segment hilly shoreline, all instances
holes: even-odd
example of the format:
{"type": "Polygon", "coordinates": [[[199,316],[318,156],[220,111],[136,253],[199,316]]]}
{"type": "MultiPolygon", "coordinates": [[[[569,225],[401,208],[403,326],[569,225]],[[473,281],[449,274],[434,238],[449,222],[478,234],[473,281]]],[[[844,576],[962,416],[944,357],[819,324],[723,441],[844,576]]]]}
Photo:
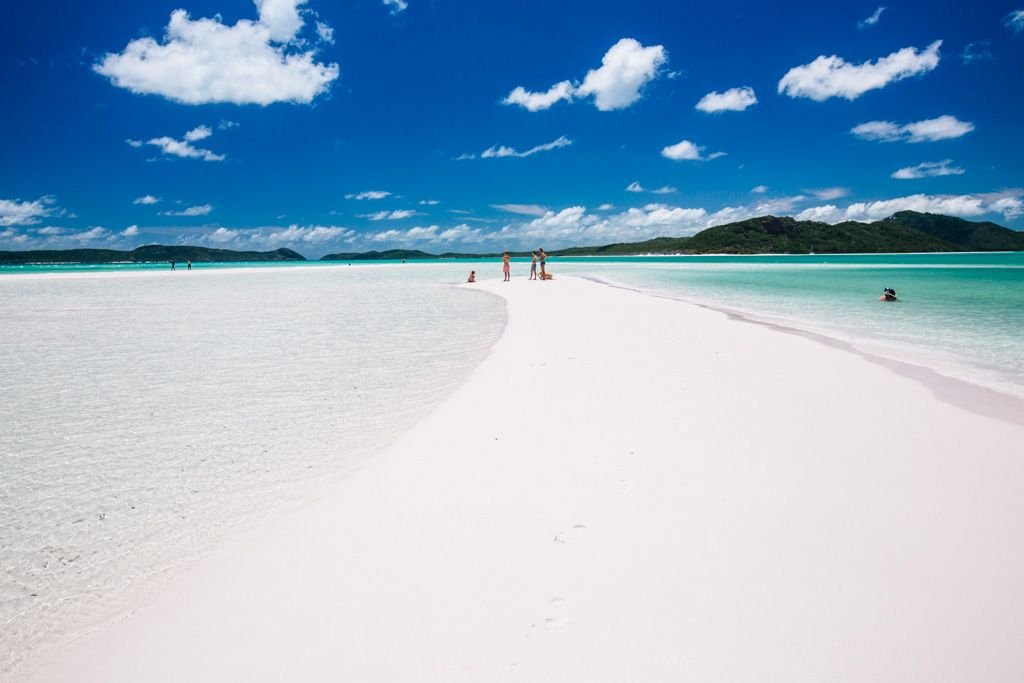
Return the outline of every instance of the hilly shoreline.
{"type": "MultiPolygon", "coordinates": [[[[790,217],[764,216],[710,228],[688,237],[661,237],[643,241],[551,250],[549,256],[598,256],[722,254],[737,255],[776,254],[897,253],[989,251],[1024,251],[1024,233],[989,222],[974,222],[950,216],[903,211],[873,223],[845,222],[834,224],[812,221],[800,221],[790,217]]],[[[0,251],[0,265],[52,263],[152,263],[172,261],[227,262],[307,261],[305,257],[290,249],[282,248],[267,252],[239,251],[193,246],[148,245],[129,251],[94,249],[15,251],[0,251]]],[[[501,254],[449,252],[435,254],[410,248],[379,251],[330,253],[321,257],[321,261],[356,261],[495,258],[501,254]]],[[[511,252],[512,257],[529,257],[531,252],[511,252]]]]}

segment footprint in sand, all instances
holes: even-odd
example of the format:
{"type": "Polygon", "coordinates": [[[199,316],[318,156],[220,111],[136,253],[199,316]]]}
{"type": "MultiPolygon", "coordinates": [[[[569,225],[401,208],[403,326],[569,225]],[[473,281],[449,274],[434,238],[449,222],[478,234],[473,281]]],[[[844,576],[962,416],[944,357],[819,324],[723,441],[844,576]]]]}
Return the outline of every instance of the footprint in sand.
{"type": "Polygon", "coordinates": [[[564,600],[556,597],[549,602],[548,615],[545,619],[545,627],[549,632],[556,633],[564,631],[572,625],[573,621],[566,613],[566,605],[564,600]]]}
{"type": "Polygon", "coordinates": [[[558,543],[566,543],[573,542],[582,538],[586,531],[586,526],[581,524],[576,524],[570,528],[559,533],[554,537],[554,541],[558,543]]]}

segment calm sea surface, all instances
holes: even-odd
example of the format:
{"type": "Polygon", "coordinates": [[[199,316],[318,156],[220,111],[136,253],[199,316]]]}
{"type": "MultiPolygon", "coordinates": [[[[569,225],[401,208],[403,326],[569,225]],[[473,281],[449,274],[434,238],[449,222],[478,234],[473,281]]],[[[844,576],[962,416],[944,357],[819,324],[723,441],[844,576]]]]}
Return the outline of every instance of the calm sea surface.
{"type": "MultiPolygon", "coordinates": [[[[35,650],[109,614],[168,569],[207,550],[231,528],[309,490],[302,484],[350,469],[442,398],[481,360],[504,326],[504,305],[486,294],[452,286],[474,268],[481,279],[500,276],[500,261],[197,265],[191,274],[158,265],[0,267],[0,595],[0,680],[35,650]]],[[[1024,397],[1024,253],[1003,254],[693,257],[553,258],[549,269],[691,301],[839,339],[865,351],[921,364],[945,374],[1024,397]],[[876,299],[886,286],[897,289],[901,303],[883,304],[876,299]]],[[[513,277],[526,277],[529,264],[514,259],[513,277]]]]}
{"type": "Polygon", "coordinates": [[[443,269],[378,268],[197,269],[193,272],[141,269],[116,274],[45,269],[46,277],[0,276],[0,680],[4,680],[33,652],[108,617],[180,564],[205,552],[237,525],[302,496],[320,479],[350,470],[442,398],[472,370],[503,330],[506,309],[498,297],[445,284],[443,269]]]}

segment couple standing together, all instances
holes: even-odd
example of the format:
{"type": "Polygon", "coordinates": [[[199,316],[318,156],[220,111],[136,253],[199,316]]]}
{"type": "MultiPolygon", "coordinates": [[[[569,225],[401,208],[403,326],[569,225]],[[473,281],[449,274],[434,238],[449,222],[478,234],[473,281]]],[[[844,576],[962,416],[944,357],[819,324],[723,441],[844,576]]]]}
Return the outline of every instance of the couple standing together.
{"type": "MultiPolygon", "coordinates": [[[[540,247],[537,251],[531,252],[532,257],[530,273],[530,280],[540,279],[541,280],[547,279],[546,266],[546,252],[540,247]],[[540,276],[538,277],[537,270],[538,260],[540,264],[540,276]]],[[[504,281],[510,281],[510,254],[506,251],[502,255],[504,281]]]]}

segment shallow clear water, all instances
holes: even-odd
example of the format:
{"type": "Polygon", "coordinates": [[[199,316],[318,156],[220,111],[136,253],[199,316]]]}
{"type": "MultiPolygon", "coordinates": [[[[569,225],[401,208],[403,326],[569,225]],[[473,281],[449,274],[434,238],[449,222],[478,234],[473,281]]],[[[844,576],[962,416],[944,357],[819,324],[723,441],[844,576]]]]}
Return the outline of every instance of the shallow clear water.
{"type": "Polygon", "coordinates": [[[606,261],[589,265],[571,263],[559,264],[564,272],[587,272],[609,281],[732,310],[763,319],[841,339],[865,351],[924,365],[944,374],[1024,397],[1024,252],[992,254],[945,254],[752,257],[681,257],[623,262],[606,261]],[[890,285],[898,291],[900,303],[878,302],[882,289],[890,285]]]}
{"type": "Polygon", "coordinates": [[[369,450],[386,442],[460,382],[499,336],[505,317],[503,302],[484,293],[448,286],[444,268],[398,269],[226,269],[192,273],[138,272],[126,277],[0,278],[0,620],[0,679],[35,648],[106,614],[167,569],[206,550],[231,527],[303,493],[313,480],[356,467],[369,450]]]}

